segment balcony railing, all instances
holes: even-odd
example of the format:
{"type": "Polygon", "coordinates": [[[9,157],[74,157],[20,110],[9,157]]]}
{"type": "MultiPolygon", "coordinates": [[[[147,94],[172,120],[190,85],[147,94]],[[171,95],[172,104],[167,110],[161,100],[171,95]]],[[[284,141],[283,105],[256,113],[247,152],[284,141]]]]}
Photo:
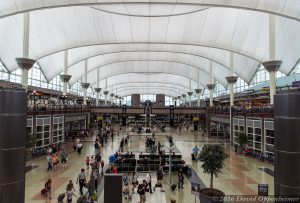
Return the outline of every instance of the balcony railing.
{"type": "Polygon", "coordinates": [[[90,112],[90,107],[88,106],[78,105],[74,106],[64,105],[53,105],[49,107],[43,106],[37,106],[29,107],[28,106],[27,111],[29,115],[34,115],[38,114],[40,115],[57,114],[66,114],[79,113],[83,113],[90,112]]]}
{"type": "MultiPolygon", "coordinates": [[[[235,116],[241,116],[250,117],[248,116],[255,117],[259,117],[266,118],[264,117],[272,118],[273,116],[273,107],[271,106],[266,106],[260,107],[256,106],[249,108],[248,108],[241,106],[233,106],[232,109],[232,115],[235,116]]],[[[221,115],[230,115],[230,108],[228,107],[211,107],[207,110],[210,114],[221,115]]]]}

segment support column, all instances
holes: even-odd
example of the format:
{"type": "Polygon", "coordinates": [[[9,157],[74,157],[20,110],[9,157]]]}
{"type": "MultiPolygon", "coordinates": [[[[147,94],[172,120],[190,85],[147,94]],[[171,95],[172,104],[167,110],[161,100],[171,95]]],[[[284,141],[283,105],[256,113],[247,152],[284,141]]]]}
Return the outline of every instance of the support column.
{"type": "Polygon", "coordinates": [[[61,76],[60,74],[60,79],[62,80],[63,84],[63,95],[66,96],[67,96],[67,87],[68,83],[71,78],[71,75],[68,75],[68,69],[67,71],[68,65],[68,50],[65,50],[64,53],[64,72],[61,76]]]}
{"type": "Polygon", "coordinates": [[[107,97],[109,93],[109,91],[105,90],[106,91],[103,91],[104,96],[105,94],[105,106],[107,106],[107,100],[108,98],[107,97]]]}
{"type": "Polygon", "coordinates": [[[98,67],[97,72],[97,77],[96,84],[96,88],[94,88],[94,89],[96,93],[96,104],[98,107],[99,103],[99,99],[101,88],[99,86],[99,71],[100,71],[98,67]]]}
{"type": "Polygon", "coordinates": [[[215,87],[215,84],[207,84],[207,87],[209,91],[210,103],[211,108],[213,105],[213,91],[215,87]]]}
{"type": "Polygon", "coordinates": [[[264,62],[262,63],[265,68],[269,73],[270,77],[270,83],[269,87],[270,91],[270,104],[274,104],[274,96],[276,93],[276,73],[279,69],[282,63],[282,61],[278,60],[276,60],[276,16],[272,14],[269,14],[269,61],[264,62]]]}
{"type": "Polygon", "coordinates": [[[118,99],[119,97],[120,96],[116,95],[114,97],[115,99],[115,103],[117,107],[118,104],[118,99]]]}
{"type": "Polygon", "coordinates": [[[15,59],[18,65],[22,72],[21,75],[21,84],[27,91],[28,87],[28,72],[32,67],[36,61],[28,58],[29,56],[29,42],[30,24],[30,14],[31,13],[27,12],[22,15],[24,15],[23,24],[24,29],[23,30],[23,57],[15,59]]]}
{"type": "Polygon", "coordinates": [[[99,98],[101,90],[101,88],[97,87],[95,88],[94,89],[96,93],[96,104],[98,107],[99,103],[99,98]]]}
{"type": "Polygon", "coordinates": [[[60,76],[61,81],[62,79],[63,85],[63,95],[66,96],[67,96],[67,87],[68,83],[72,76],[71,75],[63,74],[61,75],[60,76]]]}
{"type": "Polygon", "coordinates": [[[269,85],[270,93],[270,104],[274,104],[274,96],[276,93],[276,74],[280,67],[282,63],[282,61],[278,60],[272,60],[274,61],[270,61],[264,62],[262,63],[265,68],[269,73],[270,77],[270,87],[269,85]]]}
{"type": "MultiPolygon", "coordinates": [[[[297,197],[300,193],[300,177],[299,173],[300,169],[300,138],[299,134],[300,118],[300,111],[299,107],[300,95],[299,93],[288,93],[286,94],[275,95],[274,110],[274,120],[275,146],[274,144],[275,151],[274,178],[275,196],[283,196],[288,195],[297,197]]],[[[275,201],[278,202],[285,202],[283,201],[275,201]]]]}
{"type": "Polygon", "coordinates": [[[226,77],[226,79],[227,80],[230,91],[230,106],[233,106],[234,104],[234,85],[236,82],[238,78],[237,76],[230,76],[226,77]]]}
{"type": "Polygon", "coordinates": [[[83,93],[84,101],[84,105],[87,105],[87,89],[89,88],[90,84],[91,83],[82,83],[81,86],[82,84],[83,93]]]}
{"type": "Polygon", "coordinates": [[[200,95],[202,91],[203,90],[198,88],[196,89],[195,90],[197,97],[197,105],[199,108],[200,104],[200,95]]]}
{"type": "Polygon", "coordinates": [[[178,101],[178,105],[180,108],[181,102],[181,96],[179,96],[177,97],[178,101]]]}
{"type": "Polygon", "coordinates": [[[6,203],[24,203],[25,199],[25,153],[26,131],[27,103],[27,95],[24,90],[8,89],[0,89],[0,168],[0,202],[6,203]]]}
{"type": "Polygon", "coordinates": [[[85,67],[84,76],[84,82],[82,83],[83,93],[84,101],[84,105],[88,104],[87,103],[87,89],[88,89],[90,85],[91,84],[87,82],[87,72],[88,64],[88,60],[85,60],[84,69],[85,67]]]}
{"type": "Polygon", "coordinates": [[[182,94],[183,106],[187,105],[186,104],[186,94],[182,94]]]}
{"type": "Polygon", "coordinates": [[[234,76],[234,60],[233,56],[234,58],[233,52],[230,52],[230,76],[226,77],[227,83],[228,81],[228,86],[230,90],[230,106],[233,106],[234,104],[234,85],[236,82],[238,78],[237,76],[234,76]]]}
{"type": "Polygon", "coordinates": [[[189,107],[193,106],[192,105],[191,100],[191,98],[193,94],[193,92],[189,91],[191,92],[187,92],[187,93],[189,97],[189,107]]]}
{"type": "Polygon", "coordinates": [[[110,102],[112,106],[113,104],[114,93],[111,93],[110,96],[110,102]]]}

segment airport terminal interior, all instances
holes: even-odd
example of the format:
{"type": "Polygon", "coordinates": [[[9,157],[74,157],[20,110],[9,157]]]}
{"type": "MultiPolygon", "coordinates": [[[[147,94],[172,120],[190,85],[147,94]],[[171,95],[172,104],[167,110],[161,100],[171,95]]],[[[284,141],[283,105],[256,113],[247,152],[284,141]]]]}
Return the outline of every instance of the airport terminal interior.
{"type": "Polygon", "coordinates": [[[300,0],[91,0],[1,0],[0,5],[0,203],[152,203],[287,202],[300,202],[300,0]]]}

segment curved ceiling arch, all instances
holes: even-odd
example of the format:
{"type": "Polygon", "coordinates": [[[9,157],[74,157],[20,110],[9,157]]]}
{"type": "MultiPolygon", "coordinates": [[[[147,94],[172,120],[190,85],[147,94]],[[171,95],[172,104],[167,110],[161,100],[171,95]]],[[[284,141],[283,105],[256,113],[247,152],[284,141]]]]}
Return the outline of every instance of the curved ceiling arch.
{"type": "Polygon", "coordinates": [[[123,90],[122,94],[117,95],[121,97],[129,96],[133,94],[163,94],[167,96],[174,97],[175,97],[179,96],[177,92],[176,91],[172,91],[164,89],[158,92],[157,93],[157,89],[149,88],[151,89],[135,89],[123,90]]]}
{"type": "MultiPolygon", "coordinates": [[[[133,84],[131,85],[138,84],[143,84],[147,84],[151,85],[152,83],[154,84],[158,84],[164,83],[168,85],[172,85],[176,80],[176,86],[174,86],[174,89],[177,88],[179,93],[180,89],[185,89],[186,93],[189,89],[189,85],[190,79],[180,76],[172,74],[164,74],[166,73],[161,74],[147,75],[131,73],[126,73],[128,74],[121,74],[110,77],[107,81],[107,89],[105,89],[105,80],[103,80],[99,81],[99,86],[102,90],[107,90],[111,92],[114,92],[114,86],[121,85],[125,86],[128,84],[133,84]],[[180,88],[178,87],[183,86],[180,88]]],[[[191,85],[191,89],[193,90],[199,86],[193,81],[192,81],[191,85]]],[[[157,87],[156,91],[158,92],[159,90],[157,87]]],[[[91,84],[92,87],[95,84],[91,84]]]]}
{"type": "MultiPolygon", "coordinates": [[[[169,82],[129,82],[131,83],[125,82],[120,82],[122,83],[114,84],[114,88],[118,90],[118,88],[124,86],[128,85],[145,86],[146,84],[150,85],[149,84],[153,86],[156,86],[157,83],[157,86],[162,85],[170,86],[174,87],[174,86],[180,91],[182,89],[184,91],[190,87],[181,84],[169,82]]],[[[102,89],[103,91],[103,88],[102,89]]]]}
{"type": "MultiPolygon", "coordinates": [[[[160,4],[183,5],[191,5],[200,6],[215,7],[230,8],[247,10],[272,14],[276,15],[293,20],[300,21],[299,16],[297,13],[293,15],[291,14],[287,14],[283,13],[285,4],[282,6],[283,2],[278,0],[278,5],[282,8],[273,8],[273,10],[269,9],[275,6],[269,2],[265,1],[261,1],[262,5],[266,4],[266,7],[261,6],[261,8],[257,8],[257,2],[247,2],[248,5],[241,6],[244,4],[240,1],[235,1],[235,3],[228,4],[226,0],[222,5],[222,1],[218,2],[211,3],[203,2],[199,3],[191,2],[185,2],[179,3],[169,2],[163,1],[165,2],[151,2],[151,4],[160,4]],[[282,13],[276,11],[276,9],[280,10],[282,13]]],[[[75,3],[69,3],[71,2],[65,3],[61,2],[58,4],[48,4],[44,0],[42,4],[39,2],[40,5],[34,5],[28,8],[21,8],[16,4],[12,4],[15,6],[15,10],[13,10],[13,5],[10,12],[4,12],[2,7],[2,15],[0,15],[0,18],[3,18],[27,12],[46,9],[58,8],[62,7],[83,6],[109,5],[124,4],[145,4],[145,2],[126,2],[122,1],[118,2],[114,1],[115,2],[82,2],[78,1],[75,3]]],[[[289,0],[289,6],[292,7],[293,2],[289,0]]]]}
{"type": "Polygon", "coordinates": [[[141,88],[136,89],[128,88],[129,89],[124,89],[121,94],[120,94],[117,96],[123,97],[128,96],[134,94],[165,94],[167,96],[173,97],[177,97],[178,95],[179,94],[175,91],[170,89],[164,89],[164,88],[159,92],[154,88],[143,89],[141,88]]]}
{"type": "Polygon", "coordinates": [[[222,50],[234,53],[235,54],[241,55],[245,57],[249,58],[256,61],[260,61],[260,59],[253,57],[246,53],[242,53],[236,50],[231,49],[227,48],[220,47],[207,44],[195,44],[189,43],[161,42],[117,42],[113,43],[112,42],[108,43],[88,43],[80,45],[68,47],[66,48],[58,49],[54,51],[36,57],[35,60],[39,60],[45,57],[61,52],[68,50],[84,47],[95,46],[114,45],[132,45],[136,44],[138,45],[142,44],[149,45],[175,45],[184,46],[199,47],[214,48],[212,49],[222,50]]]}
{"type": "MultiPolygon", "coordinates": [[[[99,81],[99,83],[100,83],[106,80],[105,79],[109,80],[114,77],[124,75],[136,74],[145,75],[149,75],[148,73],[142,72],[125,72],[123,73],[119,73],[113,74],[105,78],[101,78],[99,81]]],[[[193,87],[193,83],[196,84],[198,82],[190,78],[183,75],[169,72],[153,72],[149,74],[152,75],[162,75],[160,74],[169,75],[178,76],[184,78],[193,82],[192,85],[193,87]]],[[[186,88],[184,89],[189,89],[189,87],[190,86],[181,84],[177,83],[174,83],[177,84],[179,86],[186,88]]],[[[111,85],[109,84],[107,85],[108,91],[111,88],[115,89],[115,84],[111,85]]],[[[96,81],[93,81],[89,84],[92,86],[96,84],[96,81]]],[[[151,81],[147,81],[147,84],[152,83],[151,81]]],[[[205,86],[205,85],[200,83],[204,88],[205,86]]],[[[128,84],[126,83],[121,83],[124,84],[128,84]]],[[[167,83],[170,84],[174,84],[172,83],[167,83]]],[[[156,83],[158,82],[153,82],[156,83]]],[[[117,85],[119,85],[118,83],[117,85]]],[[[102,89],[104,89],[103,87],[102,89]]]]}
{"type": "MultiPolygon", "coordinates": [[[[122,92],[128,90],[133,90],[140,89],[144,90],[151,89],[158,89],[155,87],[130,87],[128,86],[126,87],[126,86],[119,89],[121,92],[120,96],[121,94],[122,96],[122,92]]],[[[166,90],[171,91],[175,93],[177,93],[179,92],[169,87],[166,87],[162,86],[161,85],[160,90],[166,90]]],[[[119,93],[118,91],[118,95],[119,97],[119,93]]]]}
{"type": "MultiPolygon", "coordinates": [[[[204,73],[209,76],[209,67],[204,68],[207,63],[199,61],[191,60],[185,60],[181,58],[174,54],[162,55],[154,53],[154,55],[148,55],[148,51],[141,54],[141,52],[131,52],[134,53],[138,53],[138,55],[131,54],[133,55],[126,56],[128,59],[121,55],[116,57],[114,61],[111,57],[107,60],[100,55],[100,57],[97,56],[87,59],[89,63],[88,72],[89,73],[99,68],[101,73],[101,68],[106,66],[114,64],[123,62],[136,61],[141,61],[139,62],[146,61],[144,62],[151,61],[177,63],[192,67],[204,73]],[[123,60],[118,60],[120,58],[123,60]],[[150,59],[155,58],[157,59],[150,59]]],[[[69,72],[74,76],[69,83],[73,83],[77,80],[83,77],[84,73],[82,65],[85,60],[81,60],[81,61],[73,65],[69,66],[69,72]]],[[[224,85],[226,85],[226,81],[223,77],[229,70],[227,69],[223,71],[219,69],[225,66],[215,66],[212,64],[214,66],[213,77],[224,85]],[[222,75],[217,74],[219,71],[222,75]]],[[[207,64],[209,66],[209,61],[207,64]]],[[[148,70],[151,72],[151,69],[148,70]]],[[[191,58],[186,58],[189,59],[191,58]]]]}
{"type": "Polygon", "coordinates": [[[81,62],[88,59],[100,56],[113,54],[126,53],[164,53],[179,54],[193,56],[201,58],[206,59],[220,65],[221,66],[229,70],[229,67],[222,63],[209,57],[203,56],[196,54],[186,52],[174,51],[166,51],[160,50],[156,51],[146,50],[140,50],[136,51],[122,51],[108,52],[99,54],[95,54],[81,59],[74,62],[72,64],[68,65],[68,68],[81,62]]]}
{"type": "MultiPolygon", "coordinates": [[[[104,67],[111,68],[108,66],[116,64],[121,65],[119,64],[124,64],[127,62],[163,62],[169,64],[179,64],[184,66],[185,67],[195,69],[193,70],[201,71],[201,75],[202,77],[204,74],[204,78],[209,79],[209,73],[204,70],[200,69],[196,66],[189,64],[181,62],[172,61],[164,60],[140,60],[136,59],[138,60],[123,60],[112,62],[107,63],[100,66],[95,66],[92,68],[88,70],[88,82],[94,84],[96,79],[97,74],[94,73],[97,72],[98,67],[101,76],[101,67],[102,69],[104,67]]],[[[71,78],[70,83],[72,85],[79,80],[82,79],[83,75],[79,75],[81,76],[76,78],[71,78]]],[[[227,82],[226,82],[225,78],[222,78],[216,77],[220,83],[226,86],[227,82]]],[[[175,74],[188,78],[196,82],[199,82],[194,78],[190,78],[186,75],[182,75],[184,74],[179,72],[175,74]]],[[[150,70],[141,73],[159,73],[159,71],[154,72],[150,70]]],[[[203,86],[207,85],[203,83],[201,79],[199,79],[200,84],[202,84],[203,86]]],[[[129,73],[129,71],[124,69],[123,74],[129,73]]],[[[104,79],[107,78],[102,76],[98,78],[104,79]]],[[[110,77],[115,74],[110,74],[112,75],[108,75],[106,76],[110,77]]],[[[170,73],[167,71],[163,72],[166,73],[170,73]]],[[[183,72],[187,74],[189,72],[183,72]]],[[[207,84],[209,83],[207,79],[207,84]]],[[[197,79],[197,75],[195,75],[196,77],[197,79]]]]}
{"type": "MultiPolygon", "coordinates": [[[[152,54],[156,53],[171,54],[178,54],[177,58],[180,56],[189,57],[193,57],[191,59],[197,58],[197,60],[205,61],[206,60],[211,61],[218,66],[225,67],[223,68],[229,70],[229,57],[230,53],[226,51],[220,51],[218,56],[209,54],[210,48],[203,48],[195,50],[189,49],[181,49],[178,47],[172,49],[168,46],[160,46],[161,50],[157,49],[157,46],[152,46],[147,49],[143,47],[137,47],[133,50],[129,50],[129,48],[122,47],[116,51],[111,50],[107,52],[106,48],[97,45],[89,47],[83,47],[68,51],[68,56],[69,54],[71,58],[68,65],[69,68],[87,59],[98,57],[102,56],[103,58],[112,54],[116,55],[121,54],[128,54],[128,58],[131,54],[148,53],[152,54]],[[84,54],[77,54],[82,52],[84,54]]],[[[260,64],[261,63],[250,59],[246,59],[246,57],[238,54],[234,54],[234,67],[245,67],[245,68],[250,65],[256,67],[256,68],[252,70],[249,67],[247,72],[240,71],[236,68],[235,73],[244,80],[249,83],[256,71],[260,64]]],[[[54,61],[54,64],[50,63],[46,58],[40,59],[39,63],[42,69],[53,69],[53,73],[49,76],[45,75],[48,81],[52,80],[55,76],[63,71],[63,62],[64,52],[59,52],[55,54],[48,57],[52,57],[49,61],[54,61]]],[[[209,65],[205,65],[206,67],[209,65]]]]}
{"type": "MultiPolygon", "coordinates": [[[[186,93],[186,91],[189,88],[182,85],[172,85],[168,83],[150,83],[145,84],[139,83],[134,83],[128,82],[130,83],[124,83],[116,85],[113,86],[113,93],[115,93],[115,95],[119,93],[120,91],[121,90],[128,87],[135,88],[145,88],[143,89],[154,88],[159,89],[162,87],[168,88],[174,90],[175,90],[179,93],[186,93]],[[149,84],[150,84],[152,85],[150,86],[149,84]]],[[[110,89],[108,86],[108,90],[110,89]]]]}

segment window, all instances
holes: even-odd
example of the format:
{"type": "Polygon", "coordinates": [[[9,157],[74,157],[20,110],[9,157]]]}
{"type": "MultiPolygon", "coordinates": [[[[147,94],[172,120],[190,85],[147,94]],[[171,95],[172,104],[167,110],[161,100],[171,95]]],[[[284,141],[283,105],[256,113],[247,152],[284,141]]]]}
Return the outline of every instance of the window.
{"type": "Polygon", "coordinates": [[[172,97],[166,96],[165,97],[165,106],[175,105],[174,104],[172,97]]]}
{"type": "Polygon", "coordinates": [[[150,100],[151,102],[155,102],[156,100],[156,95],[140,95],[140,101],[141,103],[147,101],[145,100],[150,100]]]}
{"type": "Polygon", "coordinates": [[[4,66],[1,62],[0,60],[0,80],[9,80],[9,74],[4,66]]]}
{"type": "Polygon", "coordinates": [[[131,106],[131,96],[125,96],[127,97],[123,97],[121,100],[121,104],[124,105],[131,106]]]}

